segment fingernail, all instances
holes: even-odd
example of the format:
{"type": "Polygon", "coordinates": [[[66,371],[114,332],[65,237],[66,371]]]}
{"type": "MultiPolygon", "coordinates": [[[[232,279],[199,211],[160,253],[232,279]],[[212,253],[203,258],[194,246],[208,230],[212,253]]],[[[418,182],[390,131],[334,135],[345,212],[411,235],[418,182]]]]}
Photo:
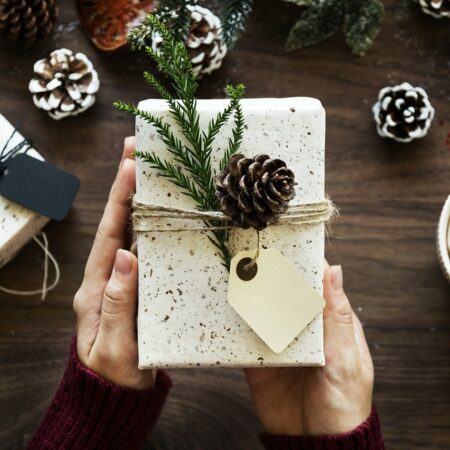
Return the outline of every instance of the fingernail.
{"type": "Polygon", "coordinates": [[[333,290],[337,291],[342,289],[343,287],[343,275],[342,268],[339,264],[338,266],[332,266],[331,269],[331,283],[333,290]]]}
{"type": "Polygon", "coordinates": [[[132,269],[132,261],[130,257],[126,252],[122,250],[118,250],[116,254],[115,262],[114,266],[115,272],[123,276],[126,276],[130,274],[132,269]]]}
{"type": "Polygon", "coordinates": [[[133,141],[133,136],[129,136],[124,139],[124,147],[126,147],[130,145],[131,145],[132,139],[133,141]]]}

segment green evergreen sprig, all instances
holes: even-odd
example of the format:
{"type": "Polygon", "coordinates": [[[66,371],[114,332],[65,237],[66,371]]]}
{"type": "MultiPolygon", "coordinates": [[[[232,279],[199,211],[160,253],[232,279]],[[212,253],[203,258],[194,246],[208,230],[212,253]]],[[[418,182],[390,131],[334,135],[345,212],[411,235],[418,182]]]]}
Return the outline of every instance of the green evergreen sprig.
{"type": "Polygon", "coordinates": [[[305,8],[300,18],[291,29],[286,41],[286,49],[293,50],[309,46],[320,42],[335,34],[338,30],[342,30],[346,38],[346,42],[354,54],[362,56],[370,49],[379,32],[384,13],[384,8],[381,0],[285,0],[305,8]]]}
{"type": "MultiPolygon", "coordinates": [[[[197,101],[195,96],[198,86],[187,50],[182,41],[176,39],[155,15],[149,15],[145,20],[146,25],[151,27],[152,31],[160,33],[163,38],[162,50],[157,53],[148,46],[144,49],[156,63],[161,73],[167,76],[173,95],[152,72],[144,72],[144,79],[168,104],[170,114],[178,126],[184,138],[185,143],[173,133],[171,126],[160,118],[147,111],[141,110],[132,104],[121,101],[114,102],[115,108],[141,118],[154,126],[158,134],[173,158],[173,162],[162,159],[156,152],[144,152],[137,150],[134,154],[146,162],[162,176],[168,179],[194,201],[198,209],[204,211],[220,209],[215,194],[215,187],[211,156],[214,141],[221,129],[234,114],[232,133],[220,164],[221,169],[227,164],[230,156],[238,151],[241,144],[245,125],[240,101],[246,91],[243,85],[233,86],[229,85],[225,88],[231,102],[210,121],[206,130],[200,129],[197,101]]],[[[209,238],[219,251],[225,266],[229,267],[230,257],[227,247],[228,234],[227,230],[213,230],[209,238]]],[[[220,225],[211,221],[211,225],[220,225]]]]}
{"type": "MultiPolygon", "coordinates": [[[[161,0],[159,5],[154,14],[166,27],[172,34],[176,40],[185,41],[189,33],[189,27],[191,19],[188,6],[193,6],[198,4],[198,0],[161,0]]],[[[222,3],[222,8],[220,16],[221,21],[223,38],[228,47],[232,48],[245,28],[245,24],[251,12],[253,0],[224,0],[222,3]]],[[[128,40],[133,50],[139,50],[151,45],[153,29],[152,23],[145,19],[142,23],[131,30],[128,36],[128,40]]]]}

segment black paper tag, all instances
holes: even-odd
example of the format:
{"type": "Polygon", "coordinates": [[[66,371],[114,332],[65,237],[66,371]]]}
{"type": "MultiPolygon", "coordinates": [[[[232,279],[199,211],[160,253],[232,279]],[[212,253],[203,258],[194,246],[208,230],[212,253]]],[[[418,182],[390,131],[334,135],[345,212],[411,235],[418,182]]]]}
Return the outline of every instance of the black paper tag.
{"type": "Polygon", "coordinates": [[[77,177],[50,164],[32,157],[26,154],[20,154],[7,160],[0,169],[4,169],[0,173],[0,195],[33,211],[57,221],[63,220],[66,216],[80,187],[80,182],[77,177]]]}

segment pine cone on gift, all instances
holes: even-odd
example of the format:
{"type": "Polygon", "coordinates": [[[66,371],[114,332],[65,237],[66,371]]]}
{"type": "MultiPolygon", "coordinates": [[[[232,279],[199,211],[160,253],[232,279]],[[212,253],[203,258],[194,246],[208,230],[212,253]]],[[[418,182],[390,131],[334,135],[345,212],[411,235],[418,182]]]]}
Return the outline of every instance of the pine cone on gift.
{"type": "Polygon", "coordinates": [[[241,154],[234,154],[230,159],[227,167],[216,174],[215,180],[216,184],[216,197],[219,202],[221,211],[232,219],[233,225],[242,228],[254,227],[257,231],[264,229],[268,224],[275,223],[287,209],[290,201],[295,195],[295,177],[293,172],[286,167],[286,163],[280,159],[272,159],[267,155],[261,154],[249,159],[241,154]]]}
{"type": "Polygon", "coordinates": [[[430,103],[426,92],[421,87],[414,87],[406,82],[393,87],[385,87],[379,93],[378,100],[373,107],[373,112],[376,123],[378,134],[383,137],[391,138],[397,141],[406,143],[418,138],[424,137],[427,133],[434,115],[434,109],[430,103]]]}
{"type": "Polygon", "coordinates": [[[10,40],[15,41],[21,40],[27,43],[31,43],[50,34],[53,30],[58,14],[58,10],[55,0],[0,0],[0,34],[7,36],[10,40]]]}
{"type": "MultiPolygon", "coordinates": [[[[185,44],[190,55],[195,75],[200,78],[203,76],[211,73],[220,67],[227,52],[227,47],[223,39],[221,23],[220,19],[208,9],[197,5],[190,5],[187,7],[190,12],[191,18],[188,35],[185,44]]],[[[158,52],[163,40],[159,33],[152,34],[152,49],[158,52]]]]}
{"type": "Polygon", "coordinates": [[[99,88],[99,80],[98,75],[89,59],[82,53],[74,53],[70,50],[63,48],[52,52],[49,57],[36,62],[34,66],[34,75],[29,84],[29,89],[33,96],[34,103],[37,107],[46,111],[54,119],[58,120],[65,117],[79,114],[93,105],[95,101],[95,95],[99,88]]]}
{"type": "Polygon", "coordinates": [[[420,4],[423,11],[424,12],[436,18],[450,18],[450,0],[418,0],[420,4]]]}

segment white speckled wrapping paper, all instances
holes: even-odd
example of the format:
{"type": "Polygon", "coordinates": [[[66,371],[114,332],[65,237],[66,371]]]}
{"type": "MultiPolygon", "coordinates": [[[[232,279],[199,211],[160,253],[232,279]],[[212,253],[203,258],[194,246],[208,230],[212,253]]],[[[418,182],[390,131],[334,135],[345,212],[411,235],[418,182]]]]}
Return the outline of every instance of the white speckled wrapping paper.
{"type": "MultiPolygon", "coordinates": [[[[179,233],[163,232],[140,233],[137,238],[139,263],[139,293],[138,326],[139,368],[165,367],[176,368],[201,367],[234,367],[324,365],[322,315],[317,316],[299,336],[282,353],[276,354],[244,323],[227,302],[228,271],[221,265],[220,256],[207,238],[206,231],[188,231],[179,233]]],[[[325,110],[317,99],[297,97],[280,99],[246,99],[242,101],[247,128],[245,132],[241,152],[249,156],[264,153],[284,159],[296,176],[297,194],[292,203],[305,203],[322,201],[324,197],[325,110]]],[[[318,292],[322,293],[322,278],[324,254],[324,224],[304,226],[272,226],[261,233],[261,245],[278,248],[307,278],[318,292]]],[[[166,179],[160,177],[144,161],[137,161],[137,197],[141,201],[185,208],[195,207],[192,200],[166,179]]],[[[152,126],[138,118],[136,125],[137,149],[141,151],[155,151],[163,158],[172,159],[152,126]]],[[[228,100],[199,100],[198,105],[202,129],[206,129],[208,121],[227,104],[228,100]]],[[[256,245],[256,231],[236,229],[231,232],[231,243],[234,250],[253,249],[256,245]]],[[[148,100],[140,103],[139,107],[163,118],[173,124],[163,100],[148,100]]],[[[232,125],[231,121],[222,130],[215,143],[213,159],[216,168],[226,146],[232,125]]]]}
{"type": "MultiPolygon", "coordinates": [[[[49,222],[48,218],[33,212],[23,207],[0,196],[0,268],[12,259],[23,246],[49,222]]],[[[0,150],[2,149],[14,130],[13,126],[4,116],[0,114],[0,150]]],[[[12,148],[23,141],[24,137],[17,131],[7,147],[12,148]]],[[[32,149],[27,154],[43,161],[42,157],[36,150],[32,149]]]]}

